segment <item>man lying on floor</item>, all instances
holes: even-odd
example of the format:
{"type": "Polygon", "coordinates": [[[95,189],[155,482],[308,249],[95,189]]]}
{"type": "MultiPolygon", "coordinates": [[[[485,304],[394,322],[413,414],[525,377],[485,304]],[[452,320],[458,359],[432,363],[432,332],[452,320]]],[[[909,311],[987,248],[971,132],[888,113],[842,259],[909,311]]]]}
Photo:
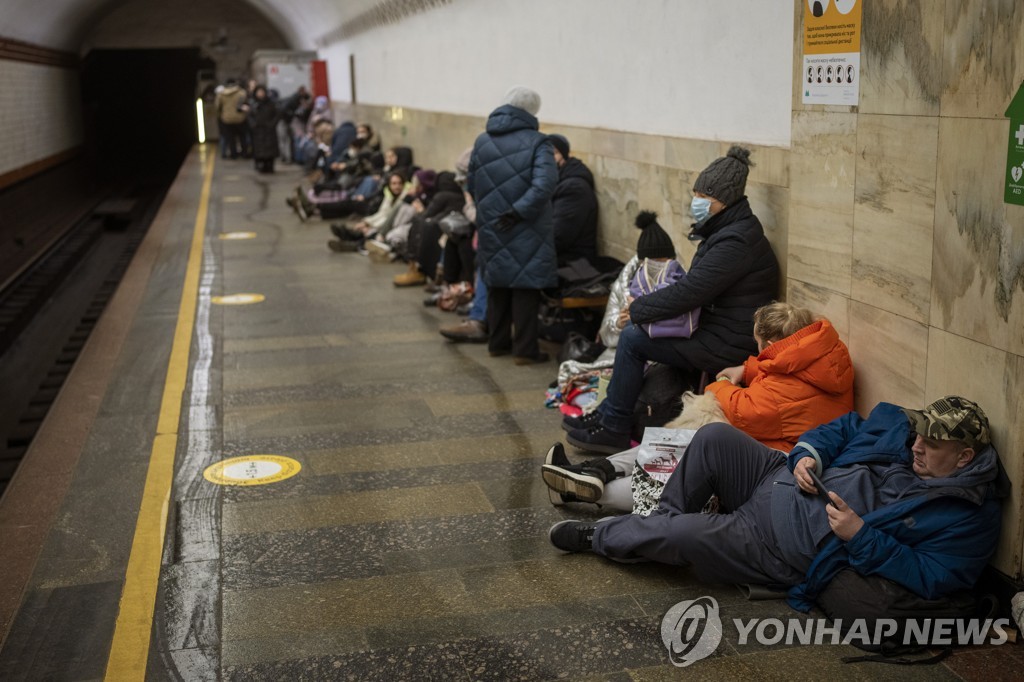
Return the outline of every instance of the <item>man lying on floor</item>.
{"type": "Polygon", "coordinates": [[[991,441],[988,419],[977,403],[950,395],[918,411],[880,402],[866,420],[853,412],[807,432],[787,458],[725,423],[700,428],[661,496],[659,508],[649,516],[628,515],[592,523],[565,520],[552,527],[548,536],[557,548],[567,552],[589,551],[623,562],[648,560],[677,565],[692,565],[698,578],[707,581],[791,587],[788,603],[804,612],[839,570],[849,565],[862,575],[874,574],[894,581],[928,599],[972,587],[994,551],[1000,531],[1000,498],[1006,495],[1009,485],[991,441]],[[720,514],[699,513],[712,494],[718,496],[720,514]],[[810,472],[820,476],[831,502],[820,497],[810,472]]]}

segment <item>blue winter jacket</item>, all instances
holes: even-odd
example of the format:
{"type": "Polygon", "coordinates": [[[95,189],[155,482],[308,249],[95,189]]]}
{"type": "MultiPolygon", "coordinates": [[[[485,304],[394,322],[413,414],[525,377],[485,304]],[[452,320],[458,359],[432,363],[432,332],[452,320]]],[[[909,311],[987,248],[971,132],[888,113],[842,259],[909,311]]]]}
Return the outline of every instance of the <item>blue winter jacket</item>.
{"type": "MultiPolygon", "coordinates": [[[[996,548],[1000,530],[1001,514],[998,498],[1007,495],[1009,482],[1001,468],[996,451],[990,446],[978,453],[969,465],[944,479],[921,479],[895,502],[863,515],[864,525],[847,543],[834,536],[816,555],[803,582],[789,589],[788,603],[798,611],[809,612],[819,594],[842,568],[849,566],[864,575],[878,575],[892,580],[929,600],[959,590],[972,588],[996,548]]],[[[800,458],[813,457],[819,461],[818,473],[827,468],[869,463],[888,463],[912,466],[913,456],[910,449],[915,435],[902,409],[895,405],[880,402],[865,421],[855,411],[804,434],[787,461],[791,472],[800,458]]],[[[856,509],[858,501],[844,500],[856,509]]]]}
{"type": "Polygon", "coordinates": [[[467,188],[476,201],[478,233],[478,259],[484,280],[489,287],[539,289],[557,286],[557,269],[551,199],[557,185],[558,173],[550,143],[539,131],[537,118],[520,108],[506,105],[493,110],[488,119],[485,131],[476,140],[469,165],[467,188]],[[521,220],[507,230],[498,230],[495,224],[498,218],[514,210],[521,220]]]}

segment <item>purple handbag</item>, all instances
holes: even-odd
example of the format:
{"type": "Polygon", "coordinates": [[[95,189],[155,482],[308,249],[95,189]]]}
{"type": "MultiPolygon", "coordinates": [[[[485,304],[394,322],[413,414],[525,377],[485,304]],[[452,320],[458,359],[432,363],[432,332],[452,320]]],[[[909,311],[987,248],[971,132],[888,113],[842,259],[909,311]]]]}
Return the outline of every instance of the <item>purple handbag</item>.
{"type": "MultiPolygon", "coordinates": [[[[630,293],[635,299],[671,285],[685,277],[686,273],[682,266],[675,260],[669,260],[659,272],[648,271],[649,261],[645,259],[630,284],[630,293]]],[[[640,325],[651,338],[689,338],[698,329],[700,306],[676,317],[640,325]]]]}

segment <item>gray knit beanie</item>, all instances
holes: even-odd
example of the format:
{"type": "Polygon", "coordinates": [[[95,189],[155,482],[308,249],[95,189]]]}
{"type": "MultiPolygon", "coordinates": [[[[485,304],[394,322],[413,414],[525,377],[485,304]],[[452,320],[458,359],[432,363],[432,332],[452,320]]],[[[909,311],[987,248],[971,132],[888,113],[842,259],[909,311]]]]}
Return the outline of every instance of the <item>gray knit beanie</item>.
{"type": "Polygon", "coordinates": [[[538,93],[530,89],[523,86],[514,86],[506,92],[502,103],[505,105],[510,105],[524,110],[535,117],[538,113],[541,105],[541,99],[538,93]]]}
{"type": "Polygon", "coordinates": [[[726,156],[716,159],[705,170],[701,172],[693,186],[693,191],[701,193],[718,200],[727,206],[732,204],[742,198],[745,194],[745,187],[750,167],[754,165],[749,159],[750,151],[734,144],[728,151],[726,156]]]}

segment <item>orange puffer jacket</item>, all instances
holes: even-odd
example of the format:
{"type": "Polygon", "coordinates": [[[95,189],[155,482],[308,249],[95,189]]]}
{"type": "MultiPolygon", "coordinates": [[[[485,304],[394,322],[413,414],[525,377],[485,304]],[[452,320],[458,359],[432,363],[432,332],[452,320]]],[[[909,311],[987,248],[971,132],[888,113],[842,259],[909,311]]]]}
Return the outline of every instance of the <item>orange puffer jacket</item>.
{"type": "Polygon", "coordinates": [[[744,364],[743,388],[726,381],[711,382],[705,390],[715,395],[730,423],[767,446],[789,452],[804,432],[853,410],[854,371],[848,350],[828,320],[820,320],[767,347],[756,357],[750,356],[744,364]]]}

